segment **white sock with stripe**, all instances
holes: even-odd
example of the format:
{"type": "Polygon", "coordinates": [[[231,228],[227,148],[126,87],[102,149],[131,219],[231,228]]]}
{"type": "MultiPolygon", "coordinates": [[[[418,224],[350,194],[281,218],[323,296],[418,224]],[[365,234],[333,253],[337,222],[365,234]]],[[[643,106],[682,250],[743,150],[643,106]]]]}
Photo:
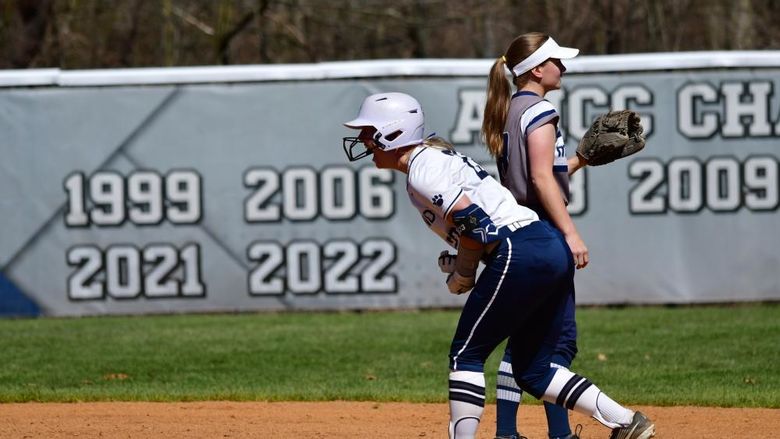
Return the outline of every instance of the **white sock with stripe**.
{"type": "Polygon", "coordinates": [[[484,374],[480,372],[460,371],[454,371],[449,373],[449,396],[450,414],[449,439],[474,439],[484,407],[485,395],[485,383],[484,374]]]}
{"type": "Polygon", "coordinates": [[[499,366],[496,383],[496,436],[511,436],[517,434],[517,414],[522,398],[522,391],[517,384],[513,375],[511,363],[508,361],[510,357],[505,355],[499,366]]]}
{"type": "Polygon", "coordinates": [[[613,400],[585,378],[575,374],[564,368],[557,368],[550,384],[541,399],[593,417],[604,425],[610,428],[622,427],[631,423],[634,412],[624,407],[613,400]]]}
{"type": "Polygon", "coordinates": [[[522,391],[517,384],[513,376],[512,368],[511,364],[505,361],[500,362],[497,378],[497,399],[504,400],[520,404],[522,397],[522,391]]]}

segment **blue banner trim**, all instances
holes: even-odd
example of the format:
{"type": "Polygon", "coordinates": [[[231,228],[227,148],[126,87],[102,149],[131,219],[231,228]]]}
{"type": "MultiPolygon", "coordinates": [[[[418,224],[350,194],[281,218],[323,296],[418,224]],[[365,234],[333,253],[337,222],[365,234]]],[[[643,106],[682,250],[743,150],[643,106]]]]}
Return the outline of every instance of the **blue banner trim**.
{"type": "Polygon", "coordinates": [[[41,315],[40,307],[10,280],[4,274],[0,272],[0,317],[32,317],[41,315]]]}

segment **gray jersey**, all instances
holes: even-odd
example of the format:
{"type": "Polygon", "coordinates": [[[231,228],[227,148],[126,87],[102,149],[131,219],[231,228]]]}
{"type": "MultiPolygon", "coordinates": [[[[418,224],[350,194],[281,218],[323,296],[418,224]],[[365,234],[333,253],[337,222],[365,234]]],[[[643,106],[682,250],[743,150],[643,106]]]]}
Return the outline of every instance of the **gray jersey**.
{"type": "Polygon", "coordinates": [[[555,148],[550,152],[554,155],[553,174],[560,188],[564,203],[568,205],[569,197],[569,182],[567,161],[564,141],[558,125],[559,116],[557,111],[551,103],[534,93],[526,91],[520,91],[512,97],[503,135],[504,147],[502,154],[497,159],[498,170],[502,184],[508,188],[514,196],[518,203],[529,207],[540,213],[543,209],[536,192],[531,186],[530,166],[527,147],[527,135],[536,129],[550,122],[555,126],[556,138],[555,148]]]}

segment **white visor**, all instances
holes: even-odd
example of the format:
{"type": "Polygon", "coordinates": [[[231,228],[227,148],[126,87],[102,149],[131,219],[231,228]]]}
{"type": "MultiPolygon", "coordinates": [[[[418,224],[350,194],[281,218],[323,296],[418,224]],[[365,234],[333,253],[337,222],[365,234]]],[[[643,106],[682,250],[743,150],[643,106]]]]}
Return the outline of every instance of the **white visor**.
{"type": "Polygon", "coordinates": [[[570,59],[575,57],[579,54],[579,49],[559,46],[551,36],[547,41],[528,57],[510,69],[516,77],[525,73],[549,59],[570,59]]]}

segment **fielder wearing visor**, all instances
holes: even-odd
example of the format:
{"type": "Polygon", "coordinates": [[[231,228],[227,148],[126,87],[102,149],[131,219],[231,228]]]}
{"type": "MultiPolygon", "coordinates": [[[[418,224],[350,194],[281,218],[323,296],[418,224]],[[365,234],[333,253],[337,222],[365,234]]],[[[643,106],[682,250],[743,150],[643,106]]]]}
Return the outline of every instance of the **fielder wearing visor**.
{"type": "Polygon", "coordinates": [[[550,59],[556,59],[561,60],[575,58],[578,54],[580,49],[559,46],[552,37],[549,37],[546,42],[542,44],[539,48],[529,56],[511,68],[514,77],[519,77],[539,65],[550,59]]]}

